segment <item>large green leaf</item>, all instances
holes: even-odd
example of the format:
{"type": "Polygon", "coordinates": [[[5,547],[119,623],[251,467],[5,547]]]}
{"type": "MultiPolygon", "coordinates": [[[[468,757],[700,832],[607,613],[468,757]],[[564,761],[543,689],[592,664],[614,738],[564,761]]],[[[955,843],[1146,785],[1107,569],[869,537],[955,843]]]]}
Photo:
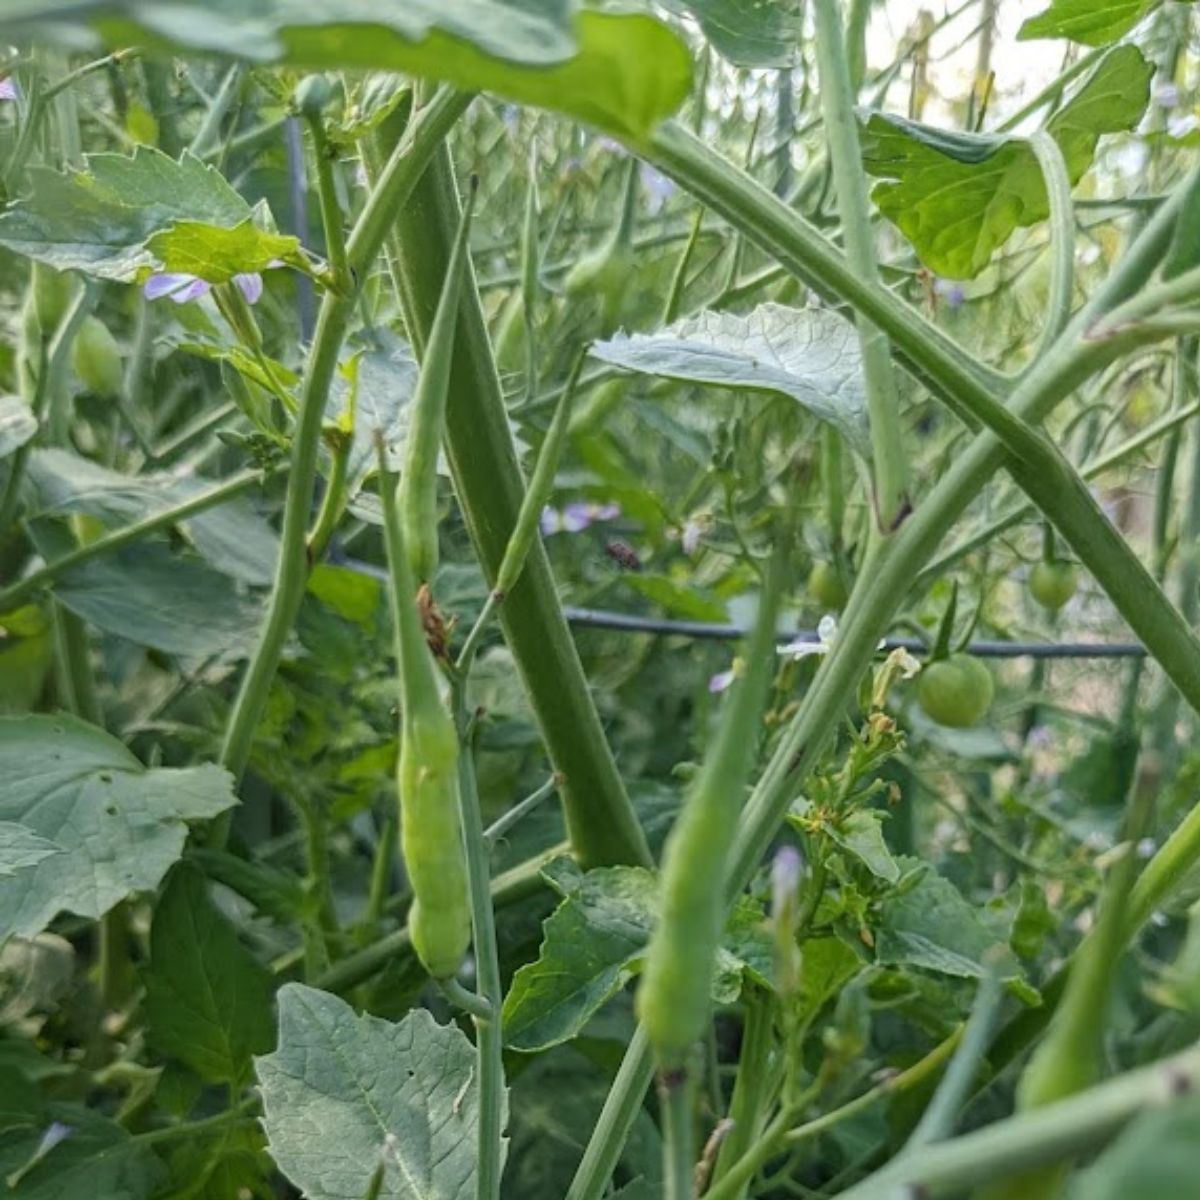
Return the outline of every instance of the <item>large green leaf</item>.
{"type": "Polygon", "coordinates": [[[387,1163],[381,1195],[382,1200],[456,1200],[474,1193],[478,1108],[472,1044],[455,1025],[439,1026],[426,1009],[415,1009],[396,1025],[366,1014],[359,1016],[338,997],[298,984],[288,984],[279,991],[279,1040],[276,1052],[256,1060],[270,1153],[285,1175],[311,1200],[346,1200],[364,1195],[380,1159],[387,1163]]]}
{"type": "Polygon", "coordinates": [[[0,821],[0,877],[11,877],[35,867],[44,859],[62,852],[62,847],[36,834],[22,825],[7,821],[0,821]]]}
{"type": "Polygon", "coordinates": [[[1161,6],[1162,0],[1053,0],[1048,8],[1025,21],[1018,32],[1018,39],[1064,38],[1091,46],[1104,46],[1118,40],[1143,19],[1161,6]]]}
{"type": "Polygon", "coordinates": [[[663,0],[663,6],[670,11],[694,16],[712,47],[726,60],[738,66],[753,68],[785,68],[797,64],[803,29],[803,13],[799,0],[663,0]]]}
{"type": "Polygon", "coordinates": [[[183,769],[147,769],[118,741],[102,730],[68,716],[38,716],[0,719],[0,821],[14,823],[58,848],[56,852],[0,877],[0,939],[12,933],[27,937],[41,932],[60,911],[96,919],[129,895],[155,888],[183,851],[187,830],[185,821],[212,818],[236,803],[231,776],[213,764],[183,769]]]}
{"type": "MultiPolygon", "coordinates": [[[[992,968],[1006,978],[1018,978],[1020,971],[1006,944],[999,939],[951,882],[927,868],[915,885],[882,901],[875,931],[877,960],[882,963],[918,967],[941,974],[962,977],[982,977],[992,968]]],[[[903,871],[909,872],[923,868],[920,860],[902,857],[896,861],[903,871]]]]}
{"type": "MultiPolygon", "coordinates": [[[[58,517],[70,513],[87,513],[114,528],[156,514],[214,486],[217,481],[170,474],[131,477],[115,472],[68,451],[47,449],[37,451],[30,457],[26,482],[27,507],[30,518],[58,517]]],[[[206,560],[221,573],[254,586],[270,585],[278,552],[278,537],[246,496],[241,496],[187,518],[179,526],[206,560]]]]}
{"type": "Polygon", "coordinates": [[[217,284],[240,272],[260,270],[275,258],[301,264],[298,241],[258,227],[267,218],[255,212],[217,170],[186,153],[177,161],[151,147],[139,146],[132,156],[104,153],[86,156],[84,170],[62,173],[40,166],[30,172],[30,193],[0,215],[0,245],[61,270],[75,269],[101,278],[129,281],[155,270],[186,271],[217,284]]]}
{"type": "Polygon", "coordinates": [[[167,1172],[150,1147],[133,1139],[121,1125],[79,1105],[58,1104],[45,1107],[36,1124],[15,1124],[0,1135],[0,1179],[19,1181],[3,1190],[17,1200],[145,1200],[158,1194],[167,1172]],[[54,1141],[55,1131],[69,1134],[54,1141]]]}
{"type": "MultiPolygon", "coordinates": [[[[216,657],[226,661],[246,657],[257,643],[263,608],[258,600],[244,594],[228,576],[218,572],[194,556],[177,554],[163,541],[133,543],[107,555],[93,558],[65,571],[54,584],[54,595],[61,604],[100,630],[143,646],[195,660],[216,657]]],[[[43,531],[36,532],[40,549],[48,545],[43,531]]]]}
{"type": "Polygon", "coordinates": [[[607,363],[646,374],[734,389],[782,394],[791,397],[815,415],[839,428],[856,448],[865,451],[869,445],[866,404],[858,339],[852,325],[825,309],[795,309],[768,302],[746,315],[705,311],[651,334],[620,335],[592,347],[591,354],[607,363]]]}
{"type": "MultiPolygon", "coordinates": [[[[657,874],[643,868],[618,867],[595,869],[574,879],[551,881],[565,892],[564,900],[543,926],[544,936],[538,960],[519,968],[505,1001],[503,1022],[508,1045],[521,1051],[540,1051],[576,1036],[591,1017],[641,969],[641,958],[657,920],[657,874]]],[[[738,998],[744,973],[749,969],[763,984],[770,983],[763,967],[772,959],[769,941],[762,929],[761,913],[748,898],[733,912],[715,968],[711,991],[715,1000],[726,1004],[738,998]]]]}
{"type": "MultiPolygon", "coordinates": [[[[884,180],[872,192],[879,209],[903,231],[927,267],[948,278],[960,279],[976,277],[1016,229],[1043,221],[1049,213],[1045,182],[1036,157],[1027,140],[1016,136],[958,133],[936,129],[897,117],[873,112],[863,130],[863,159],[868,173],[884,180]]],[[[1047,129],[1060,147],[1071,183],[1078,182],[1092,162],[1100,135],[1134,129],[1146,109],[1154,67],[1135,46],[1126,45],[1109,52],[1073,98],[1048,122],[1047,129]]]]}
{"type": "Polygon", "coordinates": [[[463,89],[492,91],[517,102],[559,111],[620,135],[643,136],[680,106],[692,83],[690,54],[683,40],[654,18],[644,13],[577,11],[573,0],[411,0],[385,5],[353,0],[109,0],[11,0],[5,18],[6,34],[58,32],[79,41],[84,20],[101,41],[115,47],[134,43],[169,52],[210,53],[313,69],[364,68],[404,72],[444,81],[463,89]]]}
{"type": "Polygon", "coordinates": [[[150,931],[150,960],[145,976],[147,1013],[151,1043],[164,1055],[180,1060],[208,1082],[240,1085],[245,1081],[253,1055],[268,1050],[273,1045],[272,978],[269,971],[241,944],[233,927],[210,900],[205,879],[198,870],[182,864],[174,870],[157,905],[150,931]]]}

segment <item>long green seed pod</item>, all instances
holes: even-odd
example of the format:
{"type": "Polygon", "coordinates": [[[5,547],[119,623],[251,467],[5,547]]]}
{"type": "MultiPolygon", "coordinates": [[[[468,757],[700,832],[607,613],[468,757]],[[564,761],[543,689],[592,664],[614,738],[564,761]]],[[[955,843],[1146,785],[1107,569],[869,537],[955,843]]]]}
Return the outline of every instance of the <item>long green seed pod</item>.
{"type": "Polygon", "coordinates": [[[390,486],[393,478],[384,471],[381,449],[381,493],[399,669],[401,710],[398,779],[401,847],[414,897],[408,920],[413,947],[424,966],[436,980],[452,977],[460,965],[470,942],[470,903],[458,791],[458,737],[453,720],[441,696],[436,669],[427,645],[415,599],[416,588],[407,558],[397,492],[390,486]]]}
{"type": "Polygon", "coordinates": [[[412,416],[407,433],[398,492],[398,504],[404,540],[412,573],[418,582],[430,582],[436,570],[438,558],[437,512],[437,464],[443,436],[463,277],[469,263],[468,239],[475,194],[474,182],[463,212],[425,352],[412,404],[412,416]]]}
{"type": "Polygon", "coordinates": [[[732,842],[743,793],[754,758],[762,710],[775,665],[774,636],[783,585],[783,553],[777,552],[768,574],[759,613],[746,658],[745,673],[739,679],[714,744],[676,822],[665,849],[662,872],[660,921],[650,943],[645,971],[637,996],[637,1010],[662,1068],[671,1069],[683,1067],[691,1048],[702,1036],[711,1011],[711,978],[724,919],[727,852],[732,842]]]}

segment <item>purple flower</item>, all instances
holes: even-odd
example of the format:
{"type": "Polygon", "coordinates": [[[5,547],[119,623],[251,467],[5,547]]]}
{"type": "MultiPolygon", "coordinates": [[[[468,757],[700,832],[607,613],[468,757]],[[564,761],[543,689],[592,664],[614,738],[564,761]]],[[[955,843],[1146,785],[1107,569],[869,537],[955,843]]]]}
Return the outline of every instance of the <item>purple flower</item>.
{"type": "Polygon", "coordinates": [[[596,144],[604,150],[619,156],[624,157],[626,153],[624,146],[619,142],[610,136],[606,135],[602,135],[597,138],[596,144]]]}
{"type": "Polygon", "coordinates": [[[675,182],[649,164],[643,162],[639,168],[640,179],[649,199],[649,210],[651,215],[658,213],[677,190],[675,182]]]}
{"type": "Polygon", "coordinates": [[[797,890],[800,884],[802,864],[801,856],[795,848],[789,845],[784,845],[777,852],[772,863],[771,875],[772,897],[772,914],[777,918],[786,913],[794,906],[797,890]]]}
{"type": "Polygon", "coordinates": [[[736,673],[734,669],[729,669],[712,675],[708,682],[708,691],[712,694],[718,694],[724,692],[732,685],[736,678],[736,673]]]}
{"type": "Polygon", "coordinates": [[[40,1159],[56,1146],[69,1137],[75,1132],[74,1128],[60,1121],[53,1121],[44,1132],[40,1141],[36,1153],[40,1159]]]}
{"type": "Polygon", "coordinates": [[[1157,85],[1153,90],[1153,100],[1158,106],[1168,109],[1178,106],[1181,98],[1180,91],[1177,85],[1171,81],[1157,85]]]}
{"type": "Polygon", "coordinates": [[[599,505],[590,503],[574,502],[565,506],[561,511],[550,507],[544,509],[540,519],[540,528],[545,537],[559,532],[577,533],[589,527],[593,522],[611,520],[620,514],[620,507],[616,504],[599,505]]]}
{"type": "MultiPolygon", "coordinates": [[[[213,285],[195,275],[184,273],[161,273],[152,274],[145,282],[143,290],[147,299],[154,300],[166,297],[179,305],[199,299],[210,292],[213,285]]],[[[234,275],[233,281],[249,304],[255,304],[261,297],[263,290],[262,274],[253,272],[234,275]]]]}
{"type": "Polygon", "coordinates": [[[959,308],[965,301],[965,290],[960,282],[938,278],[934,284],[934,293],[944,300],[948,307],[955,309],[959,308]]]}
{"type": "Polygon", "coordinates": [[[17,97],[17,93],[15,81],[11,76],[0,79],[0,100],[16,101],[17,97]]]}

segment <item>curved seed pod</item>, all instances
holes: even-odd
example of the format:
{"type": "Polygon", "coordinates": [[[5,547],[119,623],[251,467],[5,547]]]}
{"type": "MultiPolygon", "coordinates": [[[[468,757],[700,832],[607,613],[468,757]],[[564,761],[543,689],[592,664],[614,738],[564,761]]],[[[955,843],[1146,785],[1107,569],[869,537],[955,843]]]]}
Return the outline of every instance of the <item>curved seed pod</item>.
{"type": "Polygon", "coordinates": [[[475,188],[472,184],[471,197],[464,210],[447,269],[447,273],[427,343],[412,404],[412,416],[406,439],[397,500],[403,537],[412,573],[419,584],[432,580],[438,561],[437,514],[437,463],[443,435],[463,276],[469,265],[468,239],[475,188]]]}
{"type": "Polygon", "coordinates": [[[781,552],[776,554],[765,586],[759,615],[746,658],[746,672],[738,682],[716,739],[666,845],[662,870],[660,920],[650,943],[644,975],[637,994],[637,1010],[661,1066],[670,1069],[684,1066],[691,1048],[701,1038],[711,1010],[711,979],[725,913],[726,853],[732,840],[746,781],[753,762],[762,710],[775,663],[774,640],[784,572],[781,552]]]}
{"type": "Polygon", "coordinates": [[[415,597],[416,590],[405,549],[401,515],[391,477],[384,471],[381,449],[381,493],[400,679],[401,713],[401,744],[397,777],[400,807],[400,842],[414,897],[408,920],[413,946],[426,969],[437,979],[450,978],[460,966],[470,941],[470,898],[458,790],[458,738],[453,719],[442,698],[436,669],[425,639],[415,597]]]}

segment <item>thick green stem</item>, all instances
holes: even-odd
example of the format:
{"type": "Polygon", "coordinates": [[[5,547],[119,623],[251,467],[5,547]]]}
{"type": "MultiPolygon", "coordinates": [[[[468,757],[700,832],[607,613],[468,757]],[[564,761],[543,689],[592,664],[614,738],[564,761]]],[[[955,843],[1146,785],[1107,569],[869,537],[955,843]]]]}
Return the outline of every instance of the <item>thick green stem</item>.
{"type": "MultiPolygon", "coordinates": [[[[820,95],[848,266],[863,278],[879,286],[879,275],[870,216],[840,9],[837,0],[814,0],[813,8],[821,86],[820,95]]],[[[877,524],[885,534],[901,520],[907,501],[907,464],[899,418],[899,404],[893,365],[886,337],[861,311],[857,318],[870,423],[877,524]]]]}
{"type": "Polygon", "coordinates": [[[681,1070],[660,1076],[659,1089],[661,1101],[664,1173],[664,1200],[693,1200],[695,1159],[693,1120],[693,1105],[695,1094],[695,1071],[681,1070]]]}
{"type": "MultiPolygon", "coordinates": [[[[562,793],[571,845],[585,867],[614,862],[650,863],[649,850],[607,744],[577,652],[564,618],[543,546],[535,540],[520,578],[500,609],[501,620],[555,768],[565,777],[562,793]]],[[[447,448],[456,491],[471,536],[489,581],[494,581],[518,518],[524,490],[472,271],[464,282],[447,414],[447,448]]],[[[459,218],[460,205],[448,151],[442,147],[408,203],[394,210],[397,281],[410,338],[419,356],[424,353],[459,218]]]]}

